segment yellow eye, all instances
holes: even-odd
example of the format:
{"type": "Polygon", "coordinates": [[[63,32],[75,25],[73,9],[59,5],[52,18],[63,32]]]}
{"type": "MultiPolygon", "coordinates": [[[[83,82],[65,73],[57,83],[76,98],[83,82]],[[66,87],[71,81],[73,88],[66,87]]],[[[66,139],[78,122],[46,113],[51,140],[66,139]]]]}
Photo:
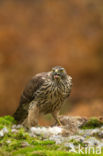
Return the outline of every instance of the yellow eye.
{"type": "Polygon", "coordinates": [[[55,69],[52,69],[53,72],[55,72],[55,69]]]}
{"type": "Polygon", "coordinates": [[[60,69],[60,72],[64,72],[64,69],[60,69]]]}

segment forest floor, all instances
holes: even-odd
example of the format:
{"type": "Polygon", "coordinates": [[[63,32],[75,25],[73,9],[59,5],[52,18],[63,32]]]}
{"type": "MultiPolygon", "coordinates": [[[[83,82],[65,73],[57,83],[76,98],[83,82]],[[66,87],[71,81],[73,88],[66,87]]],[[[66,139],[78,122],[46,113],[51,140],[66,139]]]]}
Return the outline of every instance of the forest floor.
{"type": "Polygon", "coordinates": [[[81,117],[72,117],[64,116],[60,117],[60,119],[63,125],[62,127],[58,126],[50,127],[33,127],[29,129],[24,128],[22,125],[17,125],[16,122],[13,117],[9,116],[3,116],[5,117],[0,117],[0,156],[61,156],[88,155],[102,155],[103,149],[102,151],[103,145],[103,121],[102,117],[98,118],[89,118],[89,119],[81,117]]]}

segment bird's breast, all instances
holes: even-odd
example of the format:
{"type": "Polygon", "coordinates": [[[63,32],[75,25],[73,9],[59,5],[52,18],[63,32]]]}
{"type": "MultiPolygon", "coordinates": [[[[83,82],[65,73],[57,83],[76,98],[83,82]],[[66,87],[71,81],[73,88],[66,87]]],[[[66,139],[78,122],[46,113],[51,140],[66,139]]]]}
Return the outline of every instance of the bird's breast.
{"type": "Polygon", "coordinates": [[[63,82],[64,81],[60,82],[62,83],[56,84],[51,80],[47,79],[49,80],[46,80],[44,84],[34,93],[34,99],[37,103],[37,107],[38,106],[40,111],[45,113],[49,113],[54,111],[56,110],[60,110],[61,107],[65,99],[67,98],[70,88],[68,84],[63,82]]]}
{"type": "Polygon", "coordinates": [[[57,86],[53,83],[47,82],[49,83],[45,83],[39,90],[40,91],[37,91],[35,99],[35,100],[39,101],[38,102],[39,107],[41,105],[45,107],[46,105],[46,107],[49,106],[50,110],[52,106],[52,109],[55,105],[57,106],[62,104],[64,99],[64,90],[62,86],[57,86]]]}

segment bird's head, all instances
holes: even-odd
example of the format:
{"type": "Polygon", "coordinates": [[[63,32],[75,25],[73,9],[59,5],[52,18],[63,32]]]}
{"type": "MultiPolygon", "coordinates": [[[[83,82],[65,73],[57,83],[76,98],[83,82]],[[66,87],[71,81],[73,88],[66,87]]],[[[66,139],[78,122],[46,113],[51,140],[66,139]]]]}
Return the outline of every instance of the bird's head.
{"type": "Polygon", "coordinates": [[[54,81],[60,81],[61,79],[65,79],[67,75],[66,71],[63,67],[59,66],[54,66],[56,67],[53,67],[51,72],[52,78],[54,81]]]}

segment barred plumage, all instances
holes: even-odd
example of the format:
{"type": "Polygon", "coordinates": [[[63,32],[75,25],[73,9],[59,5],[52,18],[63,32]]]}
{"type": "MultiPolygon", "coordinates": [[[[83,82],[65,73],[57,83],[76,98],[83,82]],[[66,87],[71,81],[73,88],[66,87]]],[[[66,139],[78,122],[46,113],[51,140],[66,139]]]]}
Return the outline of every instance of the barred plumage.
{"type": "Polygon", "coordinates": [[[20,100],[20,104],[17,110],[14,115],[15,119],[20,122],[22,122],[27,126],[31,126],[36,125],[37,120],[40,113],[45,113],[43,114],[51,113],[57,122],[58,122],[58,120],[57,115],[60,109],[63,104],[64,100],[70,95],[72,83],[72,78],[68,75],[66,73],[65,69],[59,66],[57,66],[53,68],[52,71],[46,73],[42,73],[38,74],[32,78],[32,79],[26,87],[23,92],[20,100]]]}

